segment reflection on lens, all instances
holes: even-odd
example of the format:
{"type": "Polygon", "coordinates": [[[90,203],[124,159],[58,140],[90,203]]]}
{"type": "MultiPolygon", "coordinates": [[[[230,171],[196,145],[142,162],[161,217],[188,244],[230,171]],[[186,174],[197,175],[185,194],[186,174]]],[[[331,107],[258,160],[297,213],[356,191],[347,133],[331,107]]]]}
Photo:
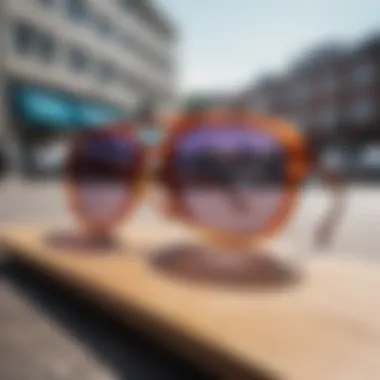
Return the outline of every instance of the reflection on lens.
{"type": "Polygon", "coordinates": [[[223,128],[208,128],[202,126],[181,136],[176,145],[175,156],[175,166],[187,207],[193,218],[204,225],[220,229],[241,231],[258,229],[267,223],[277,212],[284,193],[285,179],[285,151],[279,142],[270,134],[241,126],[227,126],[223,128]]]}
{"type": "Polygon", "coordinates": [[[73,179],[78,182],[87,181],[95,181],[120,182],[125,183],[131,180],[131,171],[133,168],[133,161],[136,153],[132,142],[121,136],[110,136],[94,135],[96,136],[86,139],[75,154],[75,158],[76,164],[73,168],[73,179]]]}

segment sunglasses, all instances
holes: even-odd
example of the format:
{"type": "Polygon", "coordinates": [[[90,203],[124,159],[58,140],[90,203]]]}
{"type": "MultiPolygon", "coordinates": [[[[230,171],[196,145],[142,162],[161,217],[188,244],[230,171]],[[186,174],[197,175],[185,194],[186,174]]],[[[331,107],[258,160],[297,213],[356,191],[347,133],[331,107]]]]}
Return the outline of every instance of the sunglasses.
{"type": "Polygon", "coordinates": [[[127,124],[83,132],[73,140],[65,167],[64,175],[70,209],[90,234],[105,234],[111,231],[126,217],[132,214],[144,200],[145,193],[150,184],[159,187],[164,194],[162,212],[171,217],[186,223],[210,240],[231,244],[246,244],[269,236],[278,231],[292,213],[300,187],[310,165],[305,144],[300,134],[290,125],[278,119],[254,114],[228,114],[207,112],[202,115],[196,114],[183,115],[170,124],[168,137],[154,149],[141,143],[132,126],[127,124]],[[152,159],[157,163],[152,166],[152,159]]]}

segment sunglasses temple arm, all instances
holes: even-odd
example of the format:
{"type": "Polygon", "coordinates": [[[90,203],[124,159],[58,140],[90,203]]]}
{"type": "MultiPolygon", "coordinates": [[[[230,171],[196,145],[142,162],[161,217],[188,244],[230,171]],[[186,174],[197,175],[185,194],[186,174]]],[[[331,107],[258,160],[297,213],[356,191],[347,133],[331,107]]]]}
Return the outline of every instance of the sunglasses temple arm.
{"type": "Polygon", "coordinates": [[[336,231],[337,226],[341,221],[346,208],[345,197],[346,184],[339,172],[328,169],[322,165],[317,168],[318,175],[325,187],[329,189],[333,197],[332,204],[326,213],[321,223],[317,226],[316,235],[316,246],[325,246],[329,245],[336,231]]]}

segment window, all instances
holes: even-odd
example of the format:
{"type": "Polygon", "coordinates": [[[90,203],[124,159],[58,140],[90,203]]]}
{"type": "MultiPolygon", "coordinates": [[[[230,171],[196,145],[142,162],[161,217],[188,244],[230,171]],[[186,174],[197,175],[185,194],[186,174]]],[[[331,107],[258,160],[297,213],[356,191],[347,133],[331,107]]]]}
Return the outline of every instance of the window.
{"type": "Polygon", "coordinates": [[[67,10],[70,18],[75,21],[81,21],[85,19],[87,15],[87,7],[86,0],[66,0],[67,4],[67,10]]]}
{"type": "Polygon", "coordinates": [[[344,168],[345,162],[344,157],[341,151],[338,150],[333,148],[328,148],[323,151],[321,159],[323,164],[327,167],[331,169],[337,170],[341,170],[344,168]]]}
{"type": "Polygon", "coordinates": [[[114,66],[111,66],[109,70],[108,68],[110,74],[110,78],[114,79],[117,86],[122,88],[123,86],[124,88],[124,72],[120,69],[114,66]]]}
{"type": "Polygon", "coordinates": [[[325,76],[322,80],[321,87],[323,92],[327,94],[334,94],[338,91],[339,87],[339,80],[336,74],[334,73],[329,73],[325,75],[325,76]]]}
{"type": "Polygon", "coordinates": [[[363,166],[371,168],[380,169],[380,146],[378,145],[374,145],[372,146],[368,146],[364,148],[362,153],[360,156],[360,162],[361,160],[363,166]]]}
{"type": "Polygon", "coordinates": [[[375,65],[369,62],[363,62],[355,67],[352,72],[352,83],[356,85],[365,85],[370,84],[375,80],[376,76],[376,69],[375,65]]]}
{"type": "Polygon", "coordinates": [[[125,48],[125,49],[134,51],[135,53],[136,51],[136,44],[134,38],[128,35],[127,35],[123,37],[123,44],[125,48]]]}
{"type": "Polygon", "coordinates": [[[38,51],[39,55],[45,62],[49,62],[54,58],[56,46],[56,42],[54,38],[50,35],[45,33],[43,33],[39,36],[38,43],[38,51]]]}
{"type": "Polygon", "coordinates": [[[123,46],[124,44],[124,36],[122,32],[120,31],[114,30],[113,33],[114,40],[120,45],[123,46]]]}
{"type": "Polygon", "coordinates": [[[134,83],[133,79],[129,73],[125,73],[127,74],[124,74],[124,86],[128,91],[134,89],[134,83]]]}
{"type": "Polygon", "coordinates": [[[370,121],[375,117],[376,109],[374,102],[370,99],[366,98],[361,98],[352,103],[352,104],[348,112],[351,120],[358,122],[366,122],[370,121]]]}
{"type": "Polygon", "coordinates": [[[293,100],[297,102],[302,101],[308,98],[309,94],[310,94],[310,90],[309,86],[303,83],[300,83],[293,88],[292,94],[293,100]]]}
{"type": "Polygon", "coordinates": [[[15,24],[14,29],[14,43],[16,50],[19,54],[26,55],[32,55],[40,59],[45,62],[50,62],[54,57],[56,50],[56,42],[53,36],[46,32],[35,29],[34,27],[24,22],[20,22],[15,24]]]}
{"type": "Polygon", "coordinates": [[[334,126],[338,123],[339,119],[339,114],[337,108],[330,106],[331,107],[327,107],[320,112],[318,119],[318,124],[326,128],[330,128],[334,126]]]}
{"type": "Polygon", "coordinates": [[[101,81],[106,82],[111,81],[115,73],[114,68],[111,63],[106,62],[102,62],[99,66],[99,77],[101,81]]]}
{"type": "Polygon", "coordinates": [[[144,85],[139,78],[135,75],[130,73],[126,73],[124,76],[125,80],[125,88],[130,91],[135,91],[138,93],[144,92],[142,91],[146,89],[145,88],[144,85]]]}
{"type": "Polygon", "coordinates": [[[72,68],[76,71],[83,71],[88,66],[89,62],[89,57],[86,52],[85,52],[78,47],[74,47],[69,50],[69,63],[72,68]]]}
{"type": "Polygon", "coordinates": [[[30,54],[35,47],[35,44],[37,36],[37,32],[32,26],[28,24],[23,22],[19,22],[14,25],[14,31],[13,35],[14,39],[14,46],[17,52],[23,55],[30,54]]]}
{"type": "Polygon", "coordinates": [[[100,15],[98,15],[95,20],[98,31],[101,35],[109,37],[112,33],[112,29],[111,24],[108,18],[104,16],[100,15]]]}

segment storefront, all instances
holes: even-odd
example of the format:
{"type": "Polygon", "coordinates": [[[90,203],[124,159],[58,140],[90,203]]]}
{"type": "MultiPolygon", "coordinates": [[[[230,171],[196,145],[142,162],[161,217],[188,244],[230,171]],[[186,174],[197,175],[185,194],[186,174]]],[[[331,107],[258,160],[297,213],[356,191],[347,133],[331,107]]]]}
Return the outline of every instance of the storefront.
{"type": "Polygon", "coordinates": [[[371,143],[367,142],[345,147],[333,146],[327,147],[324,153],[323,158],[327,166],[335,169],[342,173],[348,179],[354,181],[377,182],[380,180],[380,144],[375,142],[371,143]]]}
{"type": "Polygon", "coordinates": [[[358,167],[357,171],[358,175],[358,179],[363,181],[378,182],[380,181],[380,144],[373,143],[371,144],[367,144],[362,147],[358,156],[358,167]]]}
{"type": "Polygon", "coordinates": [[[81,99],[77,97],[31,85],[19,84],[11,86],[10,91],[12,124],[16,131],[16,135],[19,140],[22,168],[23,172],[27,175],[45,175],[59,173],[67,146],[68,140],[71,135],[87,128],[96,128],[104,125],[112,121],[126,117],[125,111],[94,101],[81,99]]]}

